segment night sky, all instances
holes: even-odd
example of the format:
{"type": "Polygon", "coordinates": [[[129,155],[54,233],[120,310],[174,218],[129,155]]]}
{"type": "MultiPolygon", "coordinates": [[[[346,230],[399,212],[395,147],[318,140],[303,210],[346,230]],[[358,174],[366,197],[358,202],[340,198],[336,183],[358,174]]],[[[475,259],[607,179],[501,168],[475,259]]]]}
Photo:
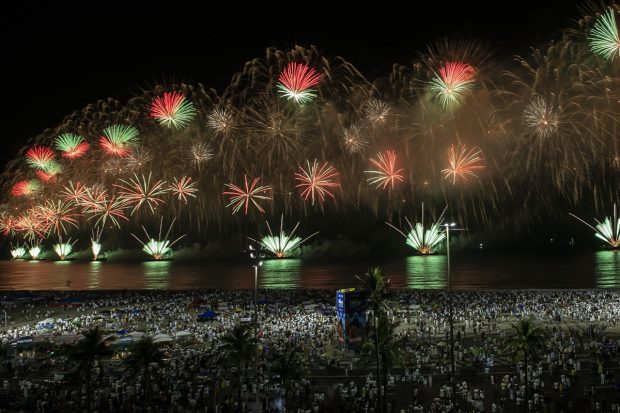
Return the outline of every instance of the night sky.
{"type": "Polygon", "coordinates": [[[574,2],[565,1],[527,1],[497,2],[492,7],[481,1],[455,2],[410,2],[408,8],[379,1],[370,8],[333,2],[324,4],[307,1],[297,6],[266,7],[255,2],[250,7],[237,2],[201,2],[209,7],[197,9],[192,5],[174,1],[164,8],[155,3],[118,2],[114,1],[83,2],[79,5],[38,4],[34,2],[11,3],[15,13],[3,13],[0,27],[4,78],[2,139],[7,143],[0,156],[0,165],[13,158],[26,141],[46,128],[56,126],[65,115],[101,98],[113,97],[124,101],[140,89],[149,87],[162,79],[203,83],[220,91],[247,60],[264,55],[265,47],[289,48],[296,44],[304,46],[315,45],[327,56],[344,56],[369,78],[388,73],[392,63],[408,64],[430,42],[440,37],[454,35],[481,39],[502,59],[509,61],[513,54],[527,54],[530,47],[558,37],[561,29],[573,25],[580,12],[574,2]]]}

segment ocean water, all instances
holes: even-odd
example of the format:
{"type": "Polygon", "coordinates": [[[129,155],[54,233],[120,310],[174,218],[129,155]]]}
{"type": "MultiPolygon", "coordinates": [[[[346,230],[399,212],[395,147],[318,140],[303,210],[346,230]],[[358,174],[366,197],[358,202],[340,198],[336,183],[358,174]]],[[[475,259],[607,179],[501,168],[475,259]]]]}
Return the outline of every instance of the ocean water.
{"type": "MultiPolygon", "coordinates": [[[[0,262],[0,290],[58,290],[173,289],[209,288],[230,289],[246,289],[254,287],[254,269],[248,262],[197,262],[167,261],[130,262],[124,263],[66,261],[68,262],[7,260],[0,262]]],[[[620,288],[620,251],[605,250],[596,252],[528,253],[501,253],[483,252],[472,254],[452,254],[450,280],[454,290],[525,289],[542,288],[559,289],[620,288]]],[[[323,288],[332,289],[356,286],[355,275],[364,273],[370,267],[381,266],[395,288],[430,289],[445,289],[448,283],[447,258],[444,254],[386,259],[310,260],[297,259],[265,260],[257,273],[258,288],[323,288]]]]}

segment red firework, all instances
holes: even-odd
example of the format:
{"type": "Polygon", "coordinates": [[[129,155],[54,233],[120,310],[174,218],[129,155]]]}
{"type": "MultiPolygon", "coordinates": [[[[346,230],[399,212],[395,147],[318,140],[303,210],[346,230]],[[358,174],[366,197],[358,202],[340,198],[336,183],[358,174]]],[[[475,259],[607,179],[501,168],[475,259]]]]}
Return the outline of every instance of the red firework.
{"type": "Polygon", "coordinates": [[[184,176],[179,180],[175,177],[169,189],[180,201],[187,203],[188,201],[187,197],[191,197],[196,198],[195,193],[199,190],[195,187],[195,183],[192,181],[191,177],[184,176]]]}
{"type": "Polygon", "coordinates": [[[117,198],[116,196],[109,198],[105,196],[98,201],[93,202],[89,204],[87,213],[92,214],[88,219],[90,220],[96,217],[97,219],[94,226],[99,226],[100,222],[102,227],[104,227],[108,219],[118,228],[120,228],[119,219],[129,221],[123,210],[128,206],[125,200],[121,198],[117,198]]]}
{"type": "Polygon", "coordinates": [[[55,155],[52,149],[48,147],[42,146],[36,146],[29,149],[26,153],[27,162],[33,167],[39,169],[44,169],[48,166],[50,162],[54,160],[55,155]]]}
{"type": "Polygon", "coordinates": [[[10,236],[14,234],[17,229],[17,219],[10,215],[0,216],[0,233],[5,236],[10,236]]]}
{"type": "Polygon", "coordinates": [[[311,166],[307,160],[307,169],[303,169],[303,167],[299,166],[299,172],[295,173],[295,179],[300,182],[295,186],[301,189],[301,197],[306,201],[310,196],[312,200],[312,205],[314,205],[315,197],[319,198],[321,203],[323,203],[326,195],[335,198],[332,192],[330,192],[329,188],[339,187],[339,183],[332,181],[338,174],[334,168],[326,162],[321,165],[319,165],[316,159],[311,166]]]}
{"type": "Polygon", "coordinates": [[[62,153],[62,157],[70,159],[74,159],[82,157],[88,150],[89,149],[89,145],[87,142],[83,142],[72,148],[62,153]]]}
{"type": "Polygon", "coordinates": [[[18,182],[13,186],[11,190],[11,194],[16,197],[29,196],[33,195],[41,191],[41,185],[39,181],[35,180],[23,180],[18,182]]]}
{"type": "Polygon", "coordinates": [[[231,183],[225,185],[231,190],[222,193],[225,195],[230,195],[230,201],[227,207],[232,206],[233,208],[233,214],[239,211],[243,206],[244,210],[244,214],[247,215],[250,204],[253,204],[261,213],[265,213],[263,209],[256,200],[270,200],[271,197],[261,194],[265,194],[271,191],[271,186],[257,186],[257,185],[261,178],[254,178],[251,185],[248,184],[247,176],[244,176],[244,189],[241,188],[231,183]]]}
{"type": "Polygon", "coordinates": [[[73,203],[75,205],[79,205],[84,201],[87,190],[87,188],[79,182],[74,185],[72,181],[70,181],[68,186],[65,186],[61,192],[62,197],[65,201],[73,203]]]}
{"type": "Polygon", "coordinates": [[[39,171],[35,171],[35,174],[41,182],[48,183],[52,183],[56,181],[57,175],[55,174],[51,174],[41,170],[37,170],[39,171]]]}
{"type": "Polygon", "coordinates": [[[131,216],[144,204],[148,205],[152,213],[161,204],[166,203],[160,196],[164,195],[169,190],[164,186],[166,182],[162,180],[158,180],[151,184],[152,175],[150,172],[147,178],[144,174],[140,177],[134,173],[134,177],[128,180],[120,179],[121,184],[113,184],[120,189],[119,194],[121,200],[127,204],[135,205],[131,212],[131,216]]]}
{"type": "Polygon", "coordinates": [[[84,189],[80,191],[81,193],[81,199],[77,200],[78,205],[82,206],[82,213],[92,213],[96,212],[99,208],[99,203],[104,202],[109,198],[108,194],[106,189],[97,185],[89,187],[84,187],[84,189]]]}
{"type": "Polygon", "coordinates": [[[74,213],[73,208],[68,202],[66,203],[59,200],[55,203],[48,200],[43,206],[38,206],[38,211],[39,217],[45,221],[47,227],[53,228],[58,236],[61,237],[61,232],[66,234],[66,229],[65,225],[69,225],[77,227],[77,220],[73,217],[78,217],[79,215],[74,213]]]}
{"type": "Polygon", "coordinates": [[[291,98],[302,102],[313,96],[313,95],[308,94],[308,90],[319,83],[320,79],[320,74],[314,69],[305,64],[299,64],[294,62],[290,62],[280,75],[278,79],[281,85],[280,90],[287,96],[291,98]]]}
{"type": "Polygon", "coordinates": [[[478,177],[475,173],[476,170],[480,170],[485,168],[481,150],[479,148],[475,147],[468,149],[466,145],[451,145],[449,149],[448,155],[450,167],[442,170],[445,179],[452,178],[452,183],[455,184],[458,176],[465,181],[471,176],[478,177]]]}
{"type": "Polygon", "coordinates": [[[396,155],[394,151],[389,150],[384,153],[377,153],[377,159],[370,158],[371,163],[376,169],[365,171],[364,172],[372,175],[366,180],[373,185],[384,190],[389,186],[393,190],[396,181],[403,182],[405,178],[401,175],[402,169],[396,169],[396,155]]]}
{"type": "Polygon", "coordinates": [[[41,217],[37,208],[31,208],[25,213],[19,216],[15,227],[17,231],[23,234],[25,238],[33,240],[37,237],[44,238],[45,234],[49,228],[46,223],[41,217]]]}

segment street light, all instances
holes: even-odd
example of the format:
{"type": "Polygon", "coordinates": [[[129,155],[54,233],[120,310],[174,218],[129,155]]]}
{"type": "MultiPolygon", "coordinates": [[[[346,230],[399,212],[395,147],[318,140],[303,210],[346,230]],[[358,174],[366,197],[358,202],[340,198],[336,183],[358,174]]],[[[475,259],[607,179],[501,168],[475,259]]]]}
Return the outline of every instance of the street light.
{"type": "Polygon", "coordinates": [[[255,264],[251,265],[254,269],[254,331],[255,338],[257,333],[258,316],[257,309],[257,287],[258,269],[263,265],[263,261],[259,259],[263,257],[260,253],[260,250],[255,250],[250,244],[248,248],[250,252],[250,258],[255,260],[255,264]]]}
{"type": "Polygon", "coordinates": [[[452,286],[451,281],[450,239],[450,229],[457,230],[463,230],[454,228],[457,224],[455,222],[442,224],[445,228],[446,237],[447,265],[448,286],[449,294],[449,318],[450,340],[451,377],[452,398],[454,401],[455,395],[455,368],[454,347],[453,314],[452,286]]]}

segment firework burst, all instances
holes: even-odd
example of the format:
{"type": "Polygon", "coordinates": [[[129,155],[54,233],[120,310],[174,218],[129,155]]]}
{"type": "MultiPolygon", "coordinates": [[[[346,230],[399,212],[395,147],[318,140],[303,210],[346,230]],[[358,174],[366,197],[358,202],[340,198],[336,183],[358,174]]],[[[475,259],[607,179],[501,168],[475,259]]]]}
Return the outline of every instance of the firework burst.
{"type": "Polygon", "coordinates": [[[609,60],[613,59],[620,56],[620,39],[616,22],[614,9],[609,8],[606,12],[599,16],[592,28],[589,34],[588,38],[590,45],[590,49],[595,53],[609,60]]]}
{"type": "Polygon", "coordinates": [[[445,108],[452,108],[462,102],[464,93],[472,88],[474,84],[474,71],[472,67],[467,64],[460,62],[450,62],[439,69],[439,73],[431,80],[430,87],[431,92],[435,93],[441,105],[445,108]]]}
{"type": "Polygon", "coordinates": [[[7,237],[14,235],[16,231],[17,227],[17,219],[11,215],[5,214],[0,214],[0,234],[1,234],[7,237]]]}
{"type": "Polygon", "coordinates": [[[58,136],[55,140],[55,147],[62,152],[62,157],[70,159],[74,159],[82,157],[89,149],[89,145],[81,136],[74,134],[70,133],[66,133],[58,136]]]}
{"type": "Polygon", "coordinates": [[[214,157],[213,149],[211,145],[206,143],[201,142],[197,142],[192,145],[190,149],[189,160],[197,166],[199,166],[210,160],[214,157]]]}
{"type": "Polygon", "coordinates": [[[429,228],[425,230],[424,223],[424,212],[422,209],[422,220],[414,225],[405,217],[406,221],[409,227],[409,231],[405,233],[390,223],[386,222],[386,224],[400,233],[405,239],[406,244],[418,251],[420,254],[425,255],[433,254],[435,252],[435,248],[445,239],[446,235],[441,226],[443,221],[443,217],[447,208],[446,207],[436,222],[431,224],[429,228]]]}
{"type": "Polygon", "coordinates": [[[113,125],[104,129],[103,136],[100,137],[99,142],[101,148],[107,155],[121,157],[127,157],[135,146],[138,144],[138,138],[139,132],[135,127],[127,125],[113,125]]]}
{"type": "Polygon", "coordinates": [[[134,170],[138,170],[143,168],[152,160],[152,156],[150,151],[143,147],[138,147],[131,151],[131,152],[126,159],[126,164],[130,169],[134,170]]]}
{"type": "Polygon", "coordinates": [[[93,261],[97,261],[97,260],[102,249],[101,239],[103,228],[104,227],[97,227],[92,230],[91,241],[91,249],[93,256],[93,261]]]}
{"type": "Polygon", "coordinates": [[[343,128],[343,142],[344,146],[349,152],[354,154],[362,152],[368,144],[363,128],[359,125],[354,124],[347,128],[343,128]]]}
{"type": "Polygon", "coordinates": [[[313,206],[316,198],[323,204],[326,195],[335,199],[334,194],[328,189],[339,187],[339,184],[333,180],[338,174],[334,168],[326,162],[320,165],[315,158],[312,165],[307,160],[307,170],[299,166],[299,172],[295,172],[295,178],[299,183],[295,186],[301,190],[301,197],[306,201],[311,198],[313,206]]]}
{"type": "Polygon", "coordinates": [[[55,155],[52,149],[48,147],[44,146],[36,146],[29,149],[26,153],[26,161],[32,168],[45,171],[48,169],[49,165],[54,159],[55,155]]]}
{"type": "Polygon", "coordinates": [[[614,203],[613,213],[613,217],[607,217],[601,222],[595,219],[597,225],[593,226],[582,219],[571,213],[569,215],[577,219],[593,230],[595,231],[595,236],[609,244],[613,249],[620,248],[620,219],[617,213],[617,205],[614,203]]]}
{"type": "Polygon", "coordinates": [[[27,240],[33,241],[38,238],[44,238],[45,234],[49,229],[40,215],[38,208],[34,207],[23,213],[17,218],[16,231],[22,234],[27,240]]]}
{"type": "Polygon", "coordinates": [[[556,110],[552,106],[548,104],[546,100],[540,96],[536,95],[532,99],[530,103],[524,108],[524,115],[526,126],[532,133],[541,138],[546,138],[552,136],[557,132],[559,125],[559,116],[556,110]]]}
{"type": "Polygon", "coordinates": [[[131,215],[138,210],[146,203],[153,214],[158,205],[166,203],[161,197],[169,190],[165,187],[166,181],[158,180],[152,183],[152,173],[149,173],[148,177],[142,174],[140,178],[134,173],[134,177],[128,180],[120,179],[121,185],[115,184],[119,189],[120,199],[124,201],[126,205],[134,205],[131,215]]]}
{"type": "Polygon", "coordinates": [[[87,188],[79,182],[74,183],[71,181],[69,181],[68,185],[61,190],[60,194],[64,200],[73,204],[74,205],[80,205],[83,200],[87,190],[87,188]]]}
{"type": "Polygon", "coordinates": [[[137,235],[131,234],[143,247],[144,252],[152,256],[153,259],[158,260],[164,259],[172,254],[172,247],[181,239],[185,236],[185,234],[179,237],[175,240],[171,242],[168,238],[174,223],[176,219],[173,219],[164,237],[162,239],[163,218],[162,216],[160,223],[158,239],[155,239],[149,235],[144,226],[142,228],[146,236],[147,241],[145,243],[136,236],[137,235]]]}
{"type": "Polygon", "coordinates": [[[111,197],[103,197],[99,196],[93,201],[88,202],[85,207],[85,213],[92,215],[87,219],[90,220],[96,218],[95,226],[99,225],[103,228],[108,220],[116,227],[120,229],[120,224],[119,220],[123,220],[128,221],[128,219],[124,212],[127,205],[124,199],[115,196],[111,197]]]}
{"type": "Polygon", "coordinates": [[[72,226],[77,228],[77,222],[75,218],[79,215],[74,213],[73,206],[68,202],[64,202],[59,200],[55,202],[47,201],[44,205],[38,206],[40,216],[45,222],[48,227],[54,230],[60,238],[61,233],[66,234],[67,230],[67,226],[72,226]]]}
{"type": "Polygon", "coordinates": [[[59,242],[53,246],[53,248],[56,253],[61,261],[67,259],[70,254],[71,254],[73,249],[73,245],[77,242],[77,240],[72,243],[70,239],[68,241],[63,243],[61,239],[59,242]]]}
{"type": "Polygon", "coordinates": [[[207,116],[207,126],[212,130],[217,133],[221,134],[226,135],[234,128],[234,119],[232,111],[222,107],[215,107],[207,116]]]}
{"type": "Polygon", "coordinates": [[[292,62],[288,64],[279,77],[279,82],[277,86],[281,95],[300,104],[311,101],[316,95],[315,91],[311,89],[319,83],[320,79],[320,74],[314,69],[305,64],[300,64],[292,62]]]}
{"type": "Polygon", "coordinates": [[[400,174],[404,169],[396,169],[396,155],[394,151],[389,150],[384,153],[377,153],[377,159],[370,158],[371,165],[377,169],[363,171],[371,176],[367,180],[370,184],[375,186],[384,190],[387,188],[394,189],[396,181],[404,182],[404,177],[400,174]]]}
{"type": "Polygon", "coordinates": [[[223,195],[229,195],[230,199],[227,207],[233,207],[233,214],[237,212],[242,208],[244,209],[244,214],[247,215],[250,206],[254,205],[261,213],[265,212],[258,202],[260,200],[271,200],[271,196],[265,195],[271,191],[271,186],[258,186],[260,179],[259,177],[253,179],[251,185],[248,184],[247,174],[244,178],[244,187],[243,189],[231,183],[227,184],[226,185],[230,191],[223,192],[223,195]]]}
{"type": "Polygon", "coordinates": [[[289,234],[285,233],[283,227],[283,214],[281,218],[280,232],[276,235],[273,234],[268,222],[266,222],[269,233],[269,235],[262,237],[260,240],[250,239],[260,244],[262,248],[271,252],[276,258],[284,258],[289,255],[293,251],[301,246],[305,242],[317,234],[318,234],[318,231],[305,238],[303,238],[294,235],[299,225],[299,221],[289,234]]]}
{"type": "Polygon", "coordinates": [[[40,181],[36,180],[24,180],[18,182],[12,187],[11,194],[16,197],[23,197],[32,196],[37,194],[41,192],[42,188],[40,181]]]}
{"type": "Polygon", "coordinates": [[[36,260],[38,259],[42,251],[40,244],[33,244],[28,250],[28,254],[30,255],[31,259],[36,260]]]}
{"type": "Polygon", "coordinates": [[[371,99],[364,105],[364,112],[367,118],[371,123],[376,124],[385,122],[389,115],[391,110],[388,104],[380,100],[376,99],[371,99]]]}
{"type": "Polygon", "coordinates": [[[454,144],[449,147],[448,155],[450,167],[442,170],[445,179],[451,178],[453,186],[456,182],[458,176],[466,182],[469,176],[477,177],[475,171],[484,169],[483,159],[481,150],[475,147],[468,149],[466,145],[454,145],[454,144]]]}
{"type": "Polygon", "coordinates": [[[11,248],[10,252],[13,259],[21,259],[25,257],[27,252],[25,248],[23,247],[21,247],[11,248]]]}
{"type": "Polygon", "coordinates": [[[187,197],[197,198],[196,197],[195,193],[198,192],[198,188],[196,188],[196,184],[193,182],[191,177],[183,176],[181,179],[173,178],[173,181],[168,190],[172,192],[175,197],[187,204],[188,201],[187,197]]]}
{"type": "Polygon", "coordinates": [[[187,100],[184,94],[176,92],[165,92],[162,96],[155,98],[152,103],[150,115],[158,121],[163,126],[170,128],[180,129],[186,126],[192,121],[196,114],[196,110],[193,104],[187,100]]]}

